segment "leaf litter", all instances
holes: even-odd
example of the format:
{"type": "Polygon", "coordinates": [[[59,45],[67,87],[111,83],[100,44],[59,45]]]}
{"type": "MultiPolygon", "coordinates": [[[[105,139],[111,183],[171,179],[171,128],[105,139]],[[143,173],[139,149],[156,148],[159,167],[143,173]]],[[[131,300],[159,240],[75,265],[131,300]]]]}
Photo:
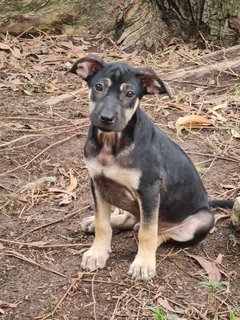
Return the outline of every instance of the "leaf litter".
{"type": "MultiPolygon", "coordinates": [[[[145,283],[133,281],[125,276],[128,266],[136,251],[133,233],[116,233],[113,238],[113,256],[106,269],[93,273],[84,273],[78,278],[80,258],[84,245],[88,246],[93,241],[78,231],[79,222],[87,211],[92,213],[92,203],[86,169],[82,159],[81,147],[75,146],[84,142],[88,123],[87,112],[87,87],[70,75],[64,76],[71,63],[98,48],[98,54],[109,60],[117,59],[140,66],[144,64],[151,66],[164,76],[171,68],[175,72],[185,64],[191,63],[201,55],[201,51],[185,45],[168,47],[158,56],[146,52],[127,54],[119,49],[115,43],[101,35],[87,39],[62,35],[50,36],[40,32],[37,37],[15,37],[10,35],[2,36],[0,40],[0,89],[5,103],[0,110],[3,132],[0,136],[0,153],[3,161],[0,190],[11,190],[0,201],[4,216],[3,245],[1,252],[5,253],[10,262],[5,261],[7,273],[21,292],[15,293],[8,281],[1,297],[7,301],[23,301],[23,307],[32,319],[37,316],[55,319],[79,319],[79,315],[86,319],[96,315],[97,319],[148,319],[152,316],[147,307],[160,305],[165,314],[176,313],[180,319],[214,319],[212,307],[201,288],[196,288],[203,271],[216,280],[237,272],[239,244],[227,249],[228,234],[233,232],[229,224],[230,213],[219,209],[215,215],[218,222],[213,233],[197,247],[183,251],[171,247],[170,253],[164,246],[158,249],[158,277],[145,283]],[[21,274],[21,282],[27,283],[31,300],[24,300],[24,292],[19,282],[19,274],[14,272],[17,266],[21,274]],[[10,222],[13,216],[16,221],[13,228],[10,222]],[[76,250],[70,252],[70,247],[76,245],[76,250]],[[65,274],[69,275],[70,283],[65,278],[65,274]],[[53,316],[49,314],[49,309],[55,312],[53,316]],[[171,259],[178,262],[172,266],[171,259]],[[9,102],[9,95],[15,98],[9,102]],[[212,261],[209,257],[218,257],[212,261]]],[[[174,99],[170,100],[157,97],[146,97],[141,105],[155,122],[190,154],[195,162],[203,162],[204,181],[211,197],[234,198],[239,190],[237,170],[240,158],[238,145],[239,115],[239,95],[236,88],[240,81],[232,74],[226,81],[220,74],[218,81],[178,82],[170,81],[170,86],[174,88],[174,99]],[[228,167],[226,174],[222,179],[219,171],[225,172],[228,167]],[[176,138],[176,130],[183,133],[176,138]]],[[[217,294],[218,301],[215,312],[224,320],[229,318],[229,308],[234,308],[240,299],[238,277],[230,282],[228,296],[223,292],[217,294]]],[[[16,308],[16,315],[23,314],[22,304],[16,308]]]]}

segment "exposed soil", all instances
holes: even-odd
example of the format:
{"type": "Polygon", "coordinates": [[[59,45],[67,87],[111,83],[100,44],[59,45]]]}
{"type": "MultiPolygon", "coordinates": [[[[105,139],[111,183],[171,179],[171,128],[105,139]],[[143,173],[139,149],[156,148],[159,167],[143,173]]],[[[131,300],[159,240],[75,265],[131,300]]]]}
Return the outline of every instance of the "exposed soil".
{"type": "MultiPolygon", "coordinates": [[[[83,147],[87,131],[88,122],[87,87],[72,75],[64,76],[68,62],[72,62],[79,57],[92,51],[97,52],[109,60],[120,59],[136,65],[147,65],[154,68],[159,74],[176,69],[178,65],[191,62],[203,53],[186,47],[181,49],[175,46],[158,55],[147,53],[129,55],[119,51],[105,39],[86,39],[50,38],[43,35],[35,39],[4,39],[13,47],[19,48],[22,55],[17,57],[8,51],[4,53],[0,74],[2,80],[0,88],[1,95],[0,106],[1,129],[0,134],[0,279],[0,319],[6,320],[49,319],[57,320],[114,319],[154,319],[154,313],[148,308],[160,306],[164,317],[158,319],[168,319],[167,315],[175,314],[180,319],[230,319],[231,313],[237,320],[240,315],[240,251],[239,235],[230,224],[230,209],[214,209],[218,220],[216,226],[206,239],[195,247],[183,249],[176,247],[170,242],[161,246],[157,253],[157,277],[148,281],[133,281],[127,274],[129,265],[133,260],[137,250],[137,235],[133,232],[114,232],[112,244],[112,254],[105,269],[91,273],[81,272],[80,265],[82,253],[93,242],[93,235],[82,234],[79,224],[82,218],[95,213],[89,186],[89,180],[83,157],[83,147]],[[221,282],[209,287],[198,283],[209,280],[203,277],[207,272],[192,255],[196,255],[210,262],[210,269],[216,268],[221,274],[221,282]],[[62,101],[56,102],[56,96],[62,97],[62,101]],[[70,97],[61,96],[67,93],[73,93],[70,97]],[[43,178],[43,183],[37,183],[39,178],[43,178]],[[75,47],[69,48],[75,40],[75,47]]],[[[239,139],[234,137],[239,121],[239,103],[236,98],[240,91],[234,89],[239,83],[239,77],[229,71],[200,83],[186,82],[170,82],[176,96],[175,100],[155,96],[145,97],[141,106],[161,128],[188,153],[200,172],[210,198],[234,199],[239,189],[239,139]],[[214,125],[176,135],[175,123],[178,118],[190,114],[200,114],[214,120],[214,125]]]]}

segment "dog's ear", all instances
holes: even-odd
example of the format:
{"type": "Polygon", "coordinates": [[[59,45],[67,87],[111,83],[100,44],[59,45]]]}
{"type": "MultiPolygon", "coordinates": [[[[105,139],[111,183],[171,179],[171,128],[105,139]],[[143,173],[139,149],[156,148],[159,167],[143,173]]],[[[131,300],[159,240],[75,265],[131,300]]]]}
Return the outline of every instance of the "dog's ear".
{"type": "Polygon", "coordinates": [[[88,56],[83,58],[75,62],[67,73],[73,73],[79,76],[86,81],[87,81],[101,69],[106,63],[104,60],[96,55],[90,55],[88,56]]]}
{"type": "Polygon", "coordinates": [[[144,95],[149,94],[160,93],[166,93],[171,98],[173,98],[173,95],[169,86],[161,80],[153,70],[149,68],[135,68],[135,73],[137,77],[140,81],[142,85],[144,95]]]}

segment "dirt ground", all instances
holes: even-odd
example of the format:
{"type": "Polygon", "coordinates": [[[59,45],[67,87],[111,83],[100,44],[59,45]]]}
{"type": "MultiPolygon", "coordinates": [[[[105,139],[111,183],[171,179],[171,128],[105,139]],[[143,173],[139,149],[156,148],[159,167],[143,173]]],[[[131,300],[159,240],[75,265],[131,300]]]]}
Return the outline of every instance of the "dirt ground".
{"type": "MultiPolygon", "coordinates": [[[[95,52],[109,60],[120,60],[140,66],[145,65],[152,67],[164,78],[164,74],[184,65],[192,64],[200,56],[209,52],[184,45],[174,45],[158,55],[144,52],[129,54],[119,51],[114,43],[103,37],[84,39],[80,36],[71,38],[62,36],[52,37],[41,33],[38,37],[16,38],[8,36],[1,39],[0,46],[0,127],[0,320],[29,319],[42,320],[46,319],[59,320],[169,319],[175,317],[181,319],[240,319],[240,249],[239,235],[230,224],[230,209],[215,209],[216,226],[204,241],[192,248],[179,248],[169,241],[157,250],[157,277],[148,281],[133,281],[127,274],[129,265],[133,260],[137,250],[137,235],[133,232],[114,232],[112,244],[112,254],[105,269],[90,273],[80,271],[81,254],[91,245],[94,236],[81,233],[79,221],[95,212],[90,191],[88,175],[83,158],[83,147],[87,131],[88,122],[87,86],[73,75],[64,75],[70,63],[90,52],[95,52]]],[[[234,72],[228,71],[196,81],[173,81],[169,83],[176,97],[172,100],[165,97],[151,96],[144,98],[142,106],[153,121],[189,154],[202,177],[210,198],[234,199],[239,191],[240,153],[237,132],[240,115],[240,79],[234,72]],[[192,114],[200,114],[212,120],[214,124],[198,129],[193,129],[177,134],[175,126],[177,118],[192,114]]]]}

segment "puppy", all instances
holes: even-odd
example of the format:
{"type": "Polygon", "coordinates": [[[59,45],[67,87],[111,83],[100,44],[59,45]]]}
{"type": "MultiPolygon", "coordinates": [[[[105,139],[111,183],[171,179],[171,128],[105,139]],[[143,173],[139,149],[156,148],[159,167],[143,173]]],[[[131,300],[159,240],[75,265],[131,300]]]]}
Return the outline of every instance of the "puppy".
{"type": "Polygon", "coordinates": [[[84,150],[85,161],[91,178],[91,188],[96,207],[95,218],[88,218],[84,224],[86,230],[90,226],[95,228],[95,239],[90,249],[83,254],[81,268],[92,271],[98,268],[104,268],[111,251],[112,228],[131,229],[138,221],[140,225],[138,235],[139,242],[137,254],[129,269],[129,274],[135,279],[147,279],[154,276],[156,272],[156,251],[159,245],[169,239],[190,244],[200,241],[205,237],[214,225],[214,218],[211,212],[205,188],[192,162],[182,149],[167,137],[148,117],[139,107],[140,101],[144,95],[158,93],[171,95],[169,88],[156,74],[151,68],[134,68],[125,63],[119,62],[107,63],[98,56],[91,55],[77,61],[68,72],[74,73],[87,82],[89,89],[89,98],[90,126],[84,150]],[[110,215],[112,206],[125,210],[121,215],[110,215]]]}

